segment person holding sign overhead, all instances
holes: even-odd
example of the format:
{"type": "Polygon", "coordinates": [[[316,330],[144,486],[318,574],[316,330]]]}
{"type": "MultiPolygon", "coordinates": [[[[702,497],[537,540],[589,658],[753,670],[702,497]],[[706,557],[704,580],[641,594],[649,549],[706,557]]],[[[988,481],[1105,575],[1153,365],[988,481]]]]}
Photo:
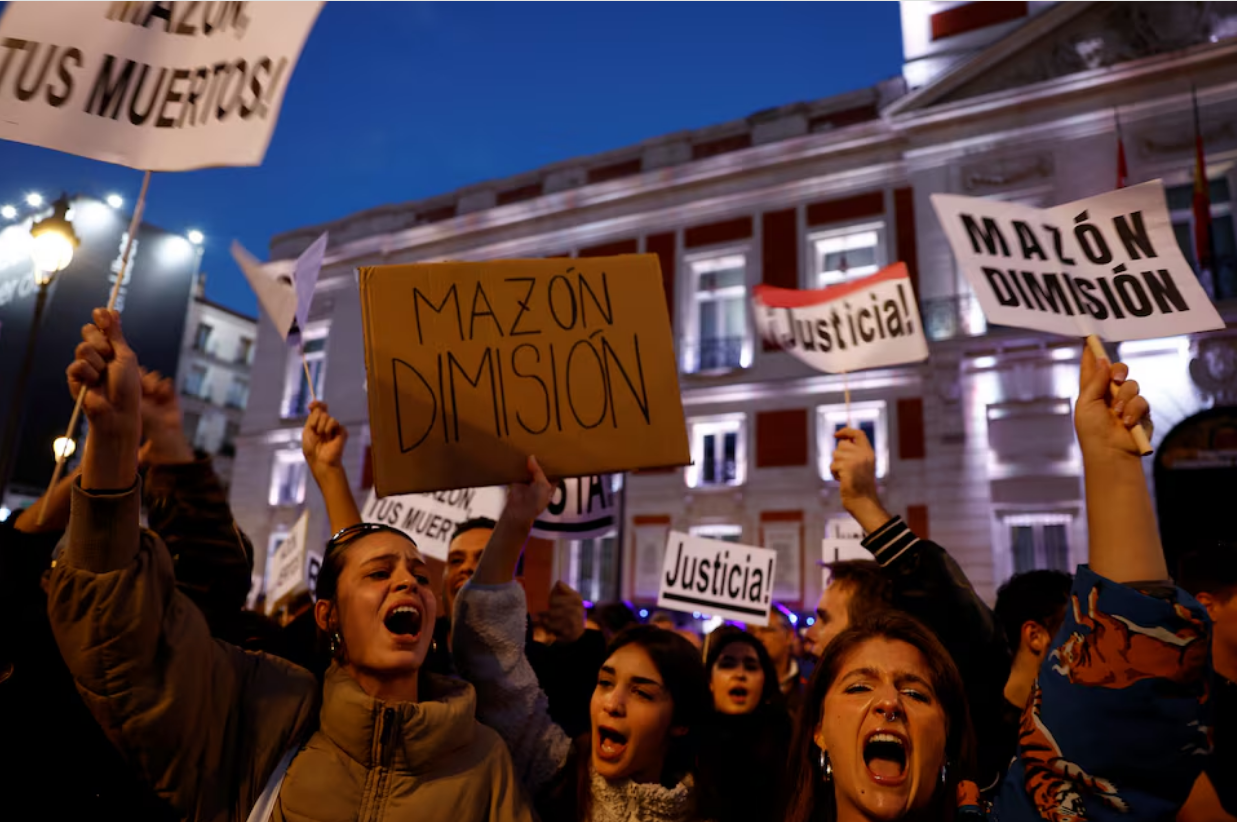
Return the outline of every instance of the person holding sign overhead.
{"type": "Polygon", "coordinates": [[[84,390],[89,432],[81,479],[74,488],[67,550],[50,579],[49,614],[57,641],[85,702],[112,741],[186,820],[353,819],[365,811],[374,819],[477,820],[528,820],[532,817],[501,739],[474,719],[475,692],[465,683],[421,674],[437,605],[416,546],[400,531],[368,524],[346,529],[329,541],[317,586],[316,620],[329,637],[335,660],[322,687],[308,672],[281,660],[213,640],[199,610],[175,588],[172,561],[161,539],[139,527],[140,378],[135,354],[124,340],[118,312],[99,308],[67,373],[72,394],[84,390]]]}
{"type": "Polygon", "coordinates": [[[702,818],[697,811],[696,744],[710,704],[706,674],[698,653],[681,635],[652,626],[635,626],[618,633],[611,642],[590,702],[591,733],[573,741],[552,719],[525,652],[525,594],[513,577],[522,548],[535,521],[549,502],[553,488],[534,458],[527,458],[530,481],[510,486],[507,502],[476,571],[457,596],[452,650],[458,671],[478,689],[478,716],[502,735],[511,749],[518,776],[535,798],[541,818],[547,822],[629,820],[648,822],[685,822],[702,818]]]}
{"type": "Polygon", "coordinates": [[[982,802],[970,771],[973,740],[961,675],[943,645],[916,619],[888,611],[851,626],[828,645],[814,678],[805,711],[802,739],[792,754],[793,795],[787,822],[921,819],[1098,820],[1171,818],[1188,794],[1210,747],[1206,718],[1209,628],[1203,607],[1170,582],[1136,443],[1122,410],[1141,425],[1150,408],[1133,381],[1124,381],[1114,397],[1108,387],[1118,368],[1084,350],[1075,424],[1084,462],[1091,565],[1078,568],[1066,620],[1045,660],[1023,715],[1018,752],[991,807],[982,802]]]}

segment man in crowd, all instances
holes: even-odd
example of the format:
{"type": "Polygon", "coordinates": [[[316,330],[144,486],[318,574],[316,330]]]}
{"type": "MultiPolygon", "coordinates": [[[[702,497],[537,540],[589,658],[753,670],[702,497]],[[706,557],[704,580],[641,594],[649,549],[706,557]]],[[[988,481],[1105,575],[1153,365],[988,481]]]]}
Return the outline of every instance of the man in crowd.
{"type": "Polygon", "coordinates": [[[995,614],[1004,631],[1009,646],[1013,651],[1013,660],[1009,677],[1004,689],[1005,701],[1004,724],[1015,733],[1024,709],[1043,662],[1044,656],[1064,621],[1073,581],[1071,574],[1049,570],[1034,570],[1015,575],[998,589],[995,614]]]}
{"type": "Polygon", "coordinates": [[[781,692],[785,696],[788,709],[793,717],[798,715],[807,685],[807,677],[801,672],[799,663],[794,654],[795,636],[793,624],[787,611],[775,602],[771,609],[769,624],[765,626],[749,625],[747,630],[761,640],[778,673],[781,692]]]}
{"type": "Polygon", "coordinates": [[[892,587],[877,562],[868,560],[844,560],[825,564],[829,574],[829,581],[818,602],[813,622],[806,632],[809,652],[819,657],[830,640],[863,614],[892,605],[892,587]]]}
{"type": "Polygon", "coordinates": [[[1207,610],[1212,622],[1212,639],[1211,654],[1213,673],[1210,696],[1212,704],[1213,750],[1190,796],[1178,817],[1178,822],[1237,822],[1237,544],[1226,543],[1195,550],[1182,557],[1178,573],[1178,583],[1195,597],[1207,610]]]}

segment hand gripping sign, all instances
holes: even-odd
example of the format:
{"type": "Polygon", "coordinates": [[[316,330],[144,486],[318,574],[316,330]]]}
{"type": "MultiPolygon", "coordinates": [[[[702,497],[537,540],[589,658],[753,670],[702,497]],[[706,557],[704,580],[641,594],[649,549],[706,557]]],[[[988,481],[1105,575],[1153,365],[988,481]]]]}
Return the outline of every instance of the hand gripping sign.
{"type": "Polygon", "coordinates": [[[924,360],[929,354],[906,264],[898,262],[869,277],[817,290],[792,290],[760,285],[754,289],[753,302],[755,319],[762,336],[818,370],[829,373],[841,373],[924,360]]]}
{"type": "Polygon", "coordinates": [[[1179,248],[1170,222],[1161,181],[1154,181],[1047,209],[954,195],[935,194],[931,197],[955,256],[991,323],[1075,336],[1096,335],[1110,341],[1145,339],[1223,328],[1223,322],[1179,248]]]}

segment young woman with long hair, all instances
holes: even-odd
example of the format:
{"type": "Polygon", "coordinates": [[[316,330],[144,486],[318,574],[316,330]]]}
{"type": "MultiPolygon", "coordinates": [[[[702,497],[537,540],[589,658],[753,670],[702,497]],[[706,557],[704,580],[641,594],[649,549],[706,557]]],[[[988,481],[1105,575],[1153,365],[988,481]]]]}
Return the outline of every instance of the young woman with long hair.
{"type": "Polygon", "coordinates": [[[511,485],[506,505],[473,577],[457,595],[452,651],[458,671],[477,688],[479,719],[497,730],[510,747],[516,770],[546,822],[584,821],[601,822],[687,822],[698,819],[697,737],[710,705],[707,681],[699,654],[681,635],[652,626],[627,627],[612,638],[590,702],[590,732],[574,741],[548,716],[547,703],[524,652],[526,604],[523,589],[512,577],[533,522],[548,502],[553,489],[533,457],[529,459],[530,483],[511,485]]]}
{"type": "Polygon", "coordinates": [[[353,525],[328,543],[317,587],[316,622],[329,639],[334,660],[321,687],[311,674],[287,662],[213,640],[201,613],[175,586],[172,558],[158,536],[140,530],[137,467],[140,388],[136,355],[123,339],[118,312],[98,309],[68,372],[70,393],[86,388],[84,408],[90,423],[81,480],[74,488],[68,547],[50,577],[49,611],[57,642],[85,702],[111,740],[184,819],[219,821],[414,819],[447,822],[532,819],[531,812],[513,775],[511,759],[499,737],[474,719],[474,693],[466,683],[422,674],[437,605],[418,549],[403,533],[384,526],[353,525]]]}

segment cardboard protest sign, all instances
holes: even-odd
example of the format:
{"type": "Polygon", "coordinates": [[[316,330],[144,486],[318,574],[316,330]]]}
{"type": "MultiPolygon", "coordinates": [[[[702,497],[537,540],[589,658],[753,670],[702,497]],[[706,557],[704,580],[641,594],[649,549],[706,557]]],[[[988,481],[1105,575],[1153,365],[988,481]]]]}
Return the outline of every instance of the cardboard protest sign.
{"type": "Polygon", "coordinates": [[[309,511],[302,514],[285,539],[270,556],[267,577],[267,592],[266,605],[268,615],[273,613],[289,599],[297,594],[312,590],[308,583],[309,560],[308,543],[309,511]]]}
{"type": "Polygon", "coordinates": [[[302,329],[306,326],[315,288],[329,239],[329,233],[325,232],[302,253],[295,262],[291,275],[273,273],[255,258],[235,240],[231,247],[231,253],[258,298],[260,304],[286,342],[292,345],[299,344],[302,329]]]}
{"type": "Polygon", "coordinates": [[[379,496],[501,484],[527,480],[526,456],[535,454],[549,477],[565,477],[688,464],[690,458],[666,302],[649,296],[661,294],[662,280],[655,254],[600,258],[461,262],[362,268],[359,274],[364,329],[375,486],[379,496]]]}
{"type": "Polygon", "coordinates": [[[422,555],[446,561],[452,534],[459,523],[478,517],[496,519],[501,513],[505,498],[505,490],[496,487],[458,489],[431,493],[400,495],[379,498],[372,489],[361,512],[363,521],[386,524],[404,531],[417,545],[422,555]]]}
{"type": "Polygon", "coordinates": [[[1223,322],[1179,248],[1168,213],[1162,183],[1154,181],[1047,209],[955,195],[933,194],[932,200],[957,260],[990,322],[1074,336],[1096,335],[1110,341],[1152,338],[1223,328],[1223,322]]]}
{"type": "Polygon", "coordinates": [[[750,624],[765,625],[769,622],[777,555],[774,550],[693,536],[671,530],[665,553],[657,603],[658,607],[690,612],[701,611],[750,624]]]}
{"type": "Polygon", "coordinates": [[[753,290],[754,317],[762,338],[777,344],[800,360],[823,372],[841,373],[924,360],[928,357],[928,348],[907,268],[904,263],[896,263],[869,277],[817,290],[797,290],[758,285],[753,290]]]}
{"type": "Polygon", "coordinates": [[[319,2],[254,3],[250,2],[73,2],[69,3],[9,2],[0,24],[0,138],[152,171],[174,171],[216,166],[251,166],[262,161],[298,56],[323,3],[319,2]]]}
{"type": "Polygon", "coordinates": [[[533,526],[532,535],[546,539],[585,539],[603,536],[615,530],[619,521],[618,487],[622,479],[621,475],[594,475],[589,477],[571,478],[559,480],[546,510],[533,526]]]}

